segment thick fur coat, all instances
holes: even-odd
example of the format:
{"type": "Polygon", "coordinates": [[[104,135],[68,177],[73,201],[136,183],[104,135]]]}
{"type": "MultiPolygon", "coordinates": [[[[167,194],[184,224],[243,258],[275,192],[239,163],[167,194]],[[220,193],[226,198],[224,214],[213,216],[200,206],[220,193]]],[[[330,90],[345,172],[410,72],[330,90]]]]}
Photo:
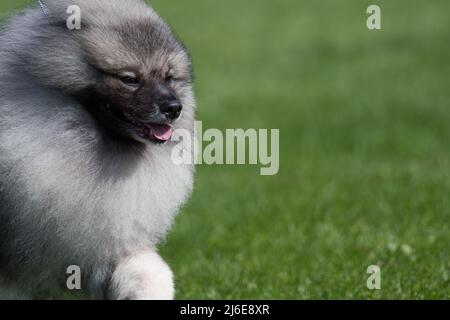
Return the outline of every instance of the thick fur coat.
{"type": "Polygon", "coordinates": [[[89,109],[98,100],[85,104],[104,77],[95,70],[116,70],[132,66],[147,74],[166,68],[174,69],[179,80],[170,85],[183,104],[183,114],[173,125],[174,129],[185,129],[193,133],[195,110],[190,59],[187,51],[160,17],[141,0],[47,0],[48,16],[38,8],[29,9],[15,16],[2,27],[0,35],[0,297],[29,298],[53,296],[65,291],[68,265],[78,265],[82,272],[82,291],[91,298],[133,299],[173,298],[173,284],[170,270],[156,253],[156,245],[167,233],[179,208],[186,202],[193,188],[194,167],[190,165],[176,165],[170,157],[175,141],[163,144],[134,142],[110,136],[89,109]],[[82,30],[66,29],[67,7],[73,3],[81,8],[82,30]]]}

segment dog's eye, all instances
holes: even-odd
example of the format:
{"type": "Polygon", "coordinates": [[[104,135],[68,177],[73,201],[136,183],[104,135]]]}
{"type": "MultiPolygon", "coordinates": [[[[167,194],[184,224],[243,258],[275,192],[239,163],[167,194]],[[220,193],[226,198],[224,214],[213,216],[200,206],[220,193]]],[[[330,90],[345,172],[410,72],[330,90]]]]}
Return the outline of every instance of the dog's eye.
{"type": "Polygon", "coordinates": [[[141,84],[141,80],[136,77],[128,76],[124,76],[126,77],[120,77],[120,79],[125,85],[133,87],[139,87],[141,84]]]}
{"type": "Polygon", "coordinates": [[[172,82],[176,80],[174,75],[172,74],[168,74],[166,77],[166,81],[168,82],[172,82]]]}

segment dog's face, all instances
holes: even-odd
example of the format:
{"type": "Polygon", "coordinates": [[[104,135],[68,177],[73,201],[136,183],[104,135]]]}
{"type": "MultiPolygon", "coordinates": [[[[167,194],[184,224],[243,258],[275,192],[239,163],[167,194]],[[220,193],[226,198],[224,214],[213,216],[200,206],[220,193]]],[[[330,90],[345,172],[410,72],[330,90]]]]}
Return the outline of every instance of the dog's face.
{"type": "Polygon", "coordinates": [[[183,109],[191,106],[185,101],[186,92],[192,89],[192,69],[190,59],[185,47],[176,40],[165,25],[156,25],[150,21],[144,22],[136,21],[133,25],[125,27],[117,26],[109,31],[108,41],[97,39],[92,42],[92,37],[96,38],[100,32],[94,28],[84,36],[82,45],[85,50],[90,66],[96,75],[94,84],[86,91],[88,100],[94,98],[96,102],[91,108],[96,108],[94,113],[101,123],[118,135],[142,142],[164,143],[172,137],[174,125],[183,115],[183,109]]]}
{"type": "Polygon", "coordinates": [[[48,0],[49,14],[45,20],[41,12],[36,11],[37,19],[42,19],[38,42],[32,48],[35,54],[24,54],[30,74],[36,77],[37,81],[76,98],[96,119],[107,131],[115,136],[143,143],[159,143],[169,141],[174,130],[180,128],[193,130],[195,101],[193,92],[191,60],[186,48],[174,35],[165,22],[143,0],[125,0],[121,1],[101,0],[48,0]],[[79,5],[81,14],[81,30],[68,30],[67,25],[67,7],[72,4],[79,5]]]}
{"type": "Polygon", "coordinates": [[[158,67],[154,70],[133,71],[136,69],[130,68],[119,70],[117,74],[111,74],[103,76],[103,81],[99,84],[101,87],[100,91],[104,94],[105,103],[102,107],[107,109],[102,111],[110,114],[116,122],[116,129],[122,130],[125,129],[124,133],[136,138],[158,142],[164,142],[170,139],[173,131],[172,124],[179,119],[182,114],[183,105],[174,85],[176,79],[169,67],[165,68],[158,67]]]}

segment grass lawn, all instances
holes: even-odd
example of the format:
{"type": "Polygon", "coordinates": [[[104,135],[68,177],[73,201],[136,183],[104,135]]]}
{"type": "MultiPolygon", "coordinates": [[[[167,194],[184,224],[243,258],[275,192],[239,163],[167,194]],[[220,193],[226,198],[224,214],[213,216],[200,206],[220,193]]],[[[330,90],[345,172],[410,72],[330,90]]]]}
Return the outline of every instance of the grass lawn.
{"type": "MultiPolygon", "coordinates": [[[[281,128],[281,157],[280,172],[277,176],[261,177],[257,166],[199,166],[194,197],[177,219],[174,230],[160,249],[176,273],[179,299],[393,299],[450,298],[450,2],[446,0],[380,0],[369,2],[357,0],[335,1],[331,0],[185,1],[152,0],[152,5],[167,19],[191,50],[196,68],[199,115],[205,128],[281,128]],[[366,27],[366,7],[374,2],[382,7],[382,31],[369,31],[366,27]],[[382,290],[371,291],[366,288],[366,268],[371,265],[380,265],[382,274],[382,290]]],[[[31,1],[4,0],[0,5],[1,16],[31,1]]]]}

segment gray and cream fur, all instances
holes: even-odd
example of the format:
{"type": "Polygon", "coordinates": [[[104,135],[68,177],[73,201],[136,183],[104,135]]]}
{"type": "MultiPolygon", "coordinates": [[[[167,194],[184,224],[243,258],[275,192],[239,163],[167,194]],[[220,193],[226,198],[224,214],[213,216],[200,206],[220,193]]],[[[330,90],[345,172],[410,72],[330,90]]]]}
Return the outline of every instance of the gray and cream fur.
{"type": "Polygon", "coordinates": [[[45,16],[38,7],[25,10],[9,20],[0,30],[0,298],[22,298],[57,297],[65,292],[68,265],[76,265],[81,268],[83,293],[94,299],[172,299],[174,295],[172,272],[157,253],[156,246],[169,230],[176,212],[187,200],[193,189],[194,167],[190,165],[176,165],[170,158],[175,142],[157,143],[146,141],[130,131],[133,127],[122,119],[141,119],[144,115],[160,124],[162,120],[155,110],[155,87],[163,87],[181,102],[183,110],[179,119],[169,121],[173,129],[185,129],[194,134],[195,109],[190,58],[186,49],[157,14],[141,0],[46,0],[49,14],[45,16]],[[81,8],[82,30],[70,30],[66,28],[67,7],[74,4],[81,8]],[[119,81],[120,74],[130,70],[140,75],[142,87],[130,88],[119,81]],[[119,120],[109,113],[112,108],[121,114],[119,120]]]}

